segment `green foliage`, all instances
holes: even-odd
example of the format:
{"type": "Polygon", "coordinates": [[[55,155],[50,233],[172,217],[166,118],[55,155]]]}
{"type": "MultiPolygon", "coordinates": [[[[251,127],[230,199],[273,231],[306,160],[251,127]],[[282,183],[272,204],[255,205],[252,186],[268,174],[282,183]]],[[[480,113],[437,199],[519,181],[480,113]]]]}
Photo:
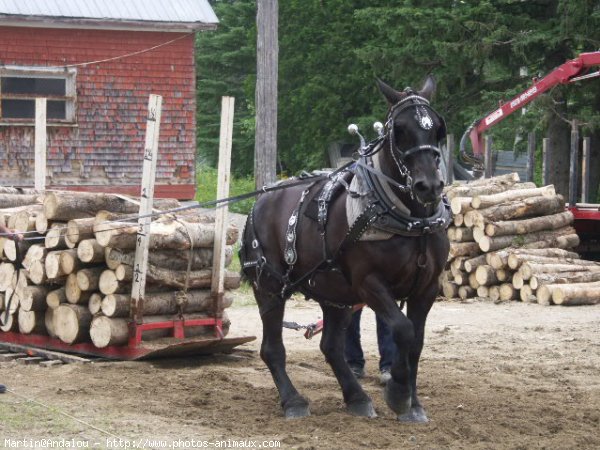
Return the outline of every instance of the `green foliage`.
{"type": "Polygon", "coordinates": [[[231,1],[212,1],[212,5],[220,21],[218,31],[198,33],[196,42],[197,90],[197,145],[199,160],[214,167],[217,163],[219,142],[221,103],[221,96],[235,96],[235,108],[232,156],[232,173],[239,175],[246,175],[252,172],[253,166],[254,138],[254,113],[252,105],[254,95],[255,65],[255,47],[256,35],[254,27],[255,7],[255,0],[235,0],[231,1]]]}
{"type": "MultiPolygon", "coordinates": [[[[418,88],[429,72],[439,81],[434,107],[446,117],[449,131],[459,137],[472,122],[496,108],[500,100],[508,101],[531,84],[531,78],[542,76],[580,53],[600,49],[600,3],[596,0],[481,0],[288,0],[279,2],[279,79],[278,168],[285,174],[327,166],[327,148],[334,141],[355,142],[346,132],[347,124],[354,122],[369,136],[372,122],[384,119],[386,104],[373,83],[377,76],[399,89],[409,86],[418,88]]],[[[221,22],[219,32],[200,35],[198,39],[199,151],[209,164],[214,165],[218,136],[219,97],[227,93],[236,96],[236,124],[234,140],[234,171],[238,174],[251,174],[253,169],[253,114],[255,71],[255,0],[212,1],[221,22]]],[[[527,132],[536,131],[542,137],[549,128],[560,127],[559,133],[568,133],[567,120],[578,119],[585,125],[582,132],[595,131],[600,137],[600,83],[588,82],[556,87],[523,110],[514,114],[490,130],[495,148],[525,150],[527,132]],[[555,120],[559,113],[565,120],[555,120]]]]}
{"type": "MultiPolygon", "coordinates": [[[[197,186],[196,201],[201,203],[204,202],[216,200],[217,184],[218,173],[216,169],[206,165],[199,165],[196,170],[197,178],[197,186]]],[[[233,176],[230,181],[230,197],[232,197],[254,191],[254,180],[250,177],[237,177],[233,176]]],[[[248,214],[253,206],[255,199],[252,198],[229,204],[230,211],[242,214],[248,214]]]]}

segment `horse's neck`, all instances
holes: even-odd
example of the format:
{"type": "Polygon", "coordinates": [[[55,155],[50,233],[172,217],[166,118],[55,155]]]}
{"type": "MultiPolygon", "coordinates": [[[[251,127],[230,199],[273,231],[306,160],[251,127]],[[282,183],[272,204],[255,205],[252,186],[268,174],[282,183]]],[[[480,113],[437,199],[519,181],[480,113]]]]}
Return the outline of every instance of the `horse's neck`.
{"type": "MultiPolygon", "coordinates": [[[[426,207],[412,198],[410,194],[398,190],[385,181],[381,179],[381,185],[390,202],[393,204],[402,212],[413,217],[424,218],[431,216],[433,212],[430,207],[426,207]]],[[[385,148],[372,156],[374,168],[391,178],[401,183],[407,182],[399,173],[398,169],[394,163],[387,160],[384,153],[385,148]]]]}

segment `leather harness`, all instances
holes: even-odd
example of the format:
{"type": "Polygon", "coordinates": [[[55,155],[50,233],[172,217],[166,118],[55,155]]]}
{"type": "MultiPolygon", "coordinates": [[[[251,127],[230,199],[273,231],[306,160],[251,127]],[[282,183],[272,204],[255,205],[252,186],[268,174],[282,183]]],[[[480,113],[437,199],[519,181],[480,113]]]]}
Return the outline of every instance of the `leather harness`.
{"type": "MultiPolygon", "coordinates": [[[[259,288],[262,275],[265,271],[282,285],[281,292],[275,297],[284,302],[296,289],[307,294],[301,285],[307,281],[309,286],[313,286],[315,275],[320,272],[338,270],[337,258],[348,246],[358,241],[367,229],[372,226],[393,234],[420,238],[420,242],[417,263],[418,270],[408,296],[413,293],[417,286],[420,272],[426,265],[426,236],[448,227],[451,219],[450,206],[447,198],[443,196],[432,216],[425,218],[416,218],[399,210],[385,191],[383,183],[389,184],[402,192],[412,193],[410,172],[404,164],[404,160],[408,155],[420,151],[431,150],[440,155],[439,147],[429,145],[422,145],[411,148],[403,152],[396,148],[394,133],[394,120],[400,112],[412,107],[417,110],[417,118],[427,114],[427,109],[432,110],[427,100],[412,92],[390,109],[386,125],[387,133],[360,150],[360,158],[352,163],[328,176],[317,177],[302,193],[299,200],[288,221],[285,239],[284,259],[288,267],[285,273],[280,273],[265,257],[257,237],[255,226],[254,207],[250,213],[244,234],[251,233],[251,246],[255,254],[254,260],[247,260],[248,250],[243,239],[241,251],[243,271],[256,270],[255,287],[259,288]],[[297,231],[306,209],[305,201],[315,186],[322,186],[317,198],[317,226],[322,239],[323,257],[314,267],[292,281],[291,275],[298,258],[296,247],[297,231]],[[350,226],[346,235],[337,249],[332,254],[327,242],[327,227],[329,208],[335,193],[342,189],[346,190],[349,196],[367,196],[367,205],[350,226]],[[387,141],[395,162],[400,172],[406,179],[405,185],[389,177],[373,166],[373,156],[384,148],[387,141]],[[351,177],[359,177],[367,187],[366,192],[362,193],[352,191],[349,184],[351,177]]],[[[324,305],[350,309],[353,306],[321,300],[324,305]]],[[[264,304],[260,314],[272,309],[264,304]]],[[[445,125],[438,114],[442,123],[443,132],[445,133],[445,125]]]]}

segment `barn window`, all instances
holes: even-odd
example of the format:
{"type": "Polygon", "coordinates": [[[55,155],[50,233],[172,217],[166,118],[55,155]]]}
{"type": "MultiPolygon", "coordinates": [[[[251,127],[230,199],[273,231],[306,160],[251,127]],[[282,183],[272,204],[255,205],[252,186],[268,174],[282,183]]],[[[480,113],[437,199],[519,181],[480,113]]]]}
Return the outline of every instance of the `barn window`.
{"type": "Polygon", "coordinates": [[[46,114],[48,124],[71,124],[75,123],[76,96],[75,79],[76,71],[60,69],[5,66],[0,69],[0,122],[7,124],[33,124],[35,117],[35,98],[47,98],[47,109],[46,114]]]}

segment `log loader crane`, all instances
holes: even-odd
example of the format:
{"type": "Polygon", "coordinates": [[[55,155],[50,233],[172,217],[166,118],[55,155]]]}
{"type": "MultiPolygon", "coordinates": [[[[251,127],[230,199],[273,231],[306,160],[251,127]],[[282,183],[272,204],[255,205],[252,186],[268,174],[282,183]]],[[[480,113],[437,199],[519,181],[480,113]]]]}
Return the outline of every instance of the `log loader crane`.
{"type": "MultiPolygon", "coordinates": [[[[579,81],[600,77],[600,70],[590,71],[594,67],[600,66],[600,51],[579,54],[577,58],[568,61],[556,68],[541,79],[534,79],[532,85],[509,101],[501,104],[498,108],[481,119],[474,121],[461,138],[460,147],[461,158],[478,170],[483,172],[484,151],[483,138],[485,131],[497,124],[514,112],[522,108],[550,89],[560,84],[566,85],[579,81]],[[466,151],[467,135],[471,141],[472,155],[466,151]]],[[[569,207],[575,217],[575,227],[582,241],[579,251],[596,255],[600,254],[600,234],[598,225],[600,221],[600,205],[582,204],[575,203],[575,193],[569,196],[571,200],[569,207]]],[[[578,183],[572,182],[574,192],[578,183]]]]}

